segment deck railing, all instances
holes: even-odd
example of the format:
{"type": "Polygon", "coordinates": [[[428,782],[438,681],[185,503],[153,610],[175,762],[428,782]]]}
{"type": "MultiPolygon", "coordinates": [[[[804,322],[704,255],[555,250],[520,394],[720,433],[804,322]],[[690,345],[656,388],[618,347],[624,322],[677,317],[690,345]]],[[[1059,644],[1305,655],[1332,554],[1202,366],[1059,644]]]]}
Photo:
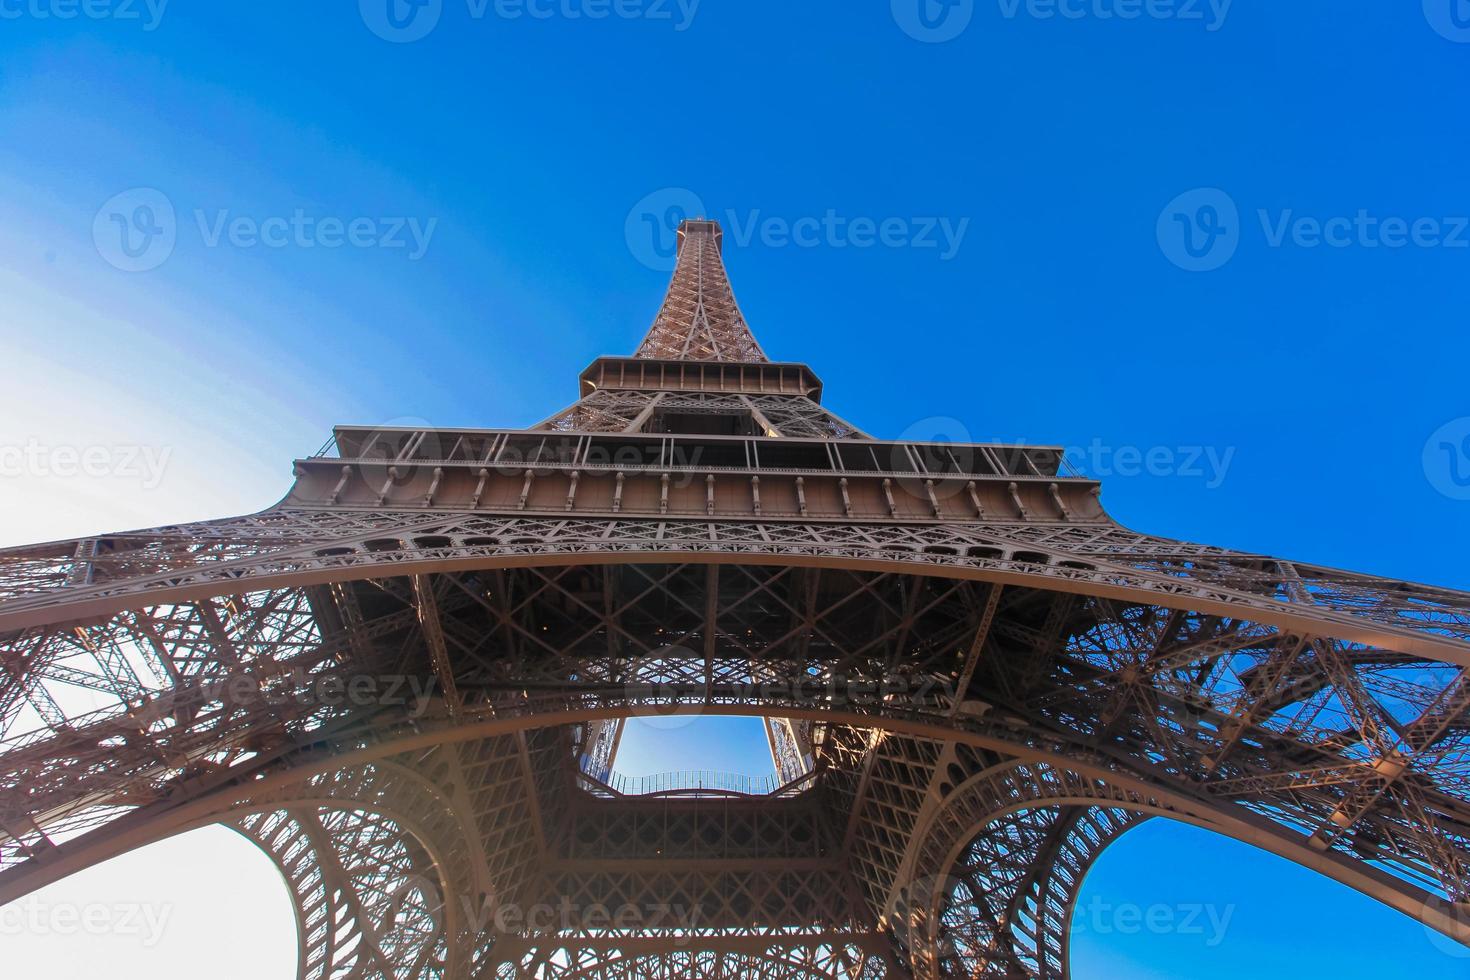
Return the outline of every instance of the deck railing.
{"type": "Polygon", "coordinates": [[[690,770],[638,776],[631,776],[613,772],[606,782],[607,787],[620,795],[635,796],[664,794],[697,795],[704,793],[719,795],[765,796],[774,794],[782,787],[775,775],[755,776],[709,770],[690,770]]]}

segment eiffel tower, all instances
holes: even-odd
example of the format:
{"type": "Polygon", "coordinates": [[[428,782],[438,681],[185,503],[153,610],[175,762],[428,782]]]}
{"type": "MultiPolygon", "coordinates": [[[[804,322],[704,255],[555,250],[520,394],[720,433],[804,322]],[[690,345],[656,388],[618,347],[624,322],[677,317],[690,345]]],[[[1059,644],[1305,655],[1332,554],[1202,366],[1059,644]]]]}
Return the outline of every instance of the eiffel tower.
{"type": "Polygon", "coordinates": [[[0,551],[0,903],[167,836],[214,823],[235,828],[274,860],[295,898],[301,978],[1067,977],[1070,916],[1086,871],[1111,841],[1146,819],[1179,820],[1257,846],[1363,892],[1461,942],[1470,942],[1470,594],[1138,534],[1108,518],[1097,482],[1069,471],[1057,447],[881,440],[830,412],[808,365],[770,361],[746,324],[725,274],[719,225],[695,219],[679,225],[677,267],[662,307],[634,357],[602,357],[581,373],[577,402],[529,429],[338,428],[324,450],[299,462],[283,502],[254,515],[0,551]],[[615,766],[628,719],[684,713],[761,717],[776,766],[769,782],[696,772],[630,781],[615,766]]]}

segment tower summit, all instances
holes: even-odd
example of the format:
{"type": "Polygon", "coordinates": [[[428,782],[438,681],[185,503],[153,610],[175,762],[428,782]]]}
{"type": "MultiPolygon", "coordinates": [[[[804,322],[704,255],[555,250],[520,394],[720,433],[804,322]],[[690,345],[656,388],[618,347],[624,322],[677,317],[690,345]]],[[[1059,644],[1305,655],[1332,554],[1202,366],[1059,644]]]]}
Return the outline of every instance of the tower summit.
{"type": "Polygon", "coordinates": [[[680,227],[678,263],[662,307],[633,357],[602,357],[581,373],[577,401],[529,429],[338,428],[324,451],[298,462],[287,498],[259,514],[0,551],[0,903],[179,831],[222,822],[256,842],[281,870],[296,904],[302,978],[1066,977],[1071,912],[1086,871],[1109,843],[1144,819],[1178,819],[1268,850],[1372,896],[1463,942],[1470,941],[1470,718],[1470,595],[1140,534],[1107,516],[1095,481],[1064,472],[1058,447],[879,440],[829,411],[810,367],[769,360],[741,314],[725,272],[719,224],[697,219],[680,227]],[[628,718],[673,712],[754,716],[764,720],[778,775],[766,785],[701,771],[628,782],[613,767],[628,718]]]}

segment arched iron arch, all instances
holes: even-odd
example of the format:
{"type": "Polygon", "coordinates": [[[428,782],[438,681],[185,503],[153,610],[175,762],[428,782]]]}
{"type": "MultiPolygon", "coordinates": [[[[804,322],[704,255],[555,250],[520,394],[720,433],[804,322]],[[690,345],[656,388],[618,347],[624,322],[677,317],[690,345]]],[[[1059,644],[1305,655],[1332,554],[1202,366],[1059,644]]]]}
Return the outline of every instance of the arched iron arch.
{"type": "MultiPolygon", "coordinates": [[[[943,613],[938,627],[949,630],[944,648],[925,654],[950,658],[942,666],[960,667],[967,659],[973,666],[961,696],[899,703],[884,700],[835,707],[788,693],[771,695],[700,683],[697,690],[677,690],[672,697],[711,713],[746,714],[803,719],[825,725],[837,723],[881,728],[939,742],[952,741],[987,745],[996,753],[1077,768],[1097,774],[1095,778],[1118,780],[1127,774],[1138,791],[1182,801],[1201,814],[1230,813],[1240,834],[1263,834],[1265,829],[1228,794],[1208,796],[1213,783],[1130,756],[1105,739],[1118,692],[1153,697],[1161,715],[1189,722],[1202,717],[1223,734],[1223,722],[1250,723],[1248,711],[1233,719],[1215,704],[1196,704],[1164,686],[1143,686],[1150,663],[1129,664],[1106,670],[1087,660],[1088,630],[1139,627],[1129,616],[1155,607],[1119,607],[1106,598],[978,584],[962,576],[898,574],[899,568],[873,574],[860,561],[841,574],[875,589],[874,609],[910,603],[918,611],[943,613]],[[1075,721],[1097,724],[1095,738],[1081,724],[1074,733],[1038,714],[1029,718],[1019,713],[1025,704],[996,705],[979,699],[992,691],[1003,696],[1006,682],[1027,683],[1024,676],[989,675],[1013,662],[986,644],[999,633],[1054,656],[1075,656],[1071,669],[1088,668],[1080,682],[1043,692],[1054,701],[1087,685],[1096,692],[1067,707],[1075,721]],[[1020,597],[1047,615],[1007,621],[1006,602],[1020,597]],[[987,605],[998,607],[1000,622],[988,639],[982,627],[987,605]],[[1099,715],[1095,719],[1078,716],[1079,707],[1099,715]],[[969,658],[954,647],[969,646],[969,658]],[[1079,608],[1085,619],[1076,626],[1079,608]]],[[[363,745],[391,744],[404,751],[562,725],[627,716],[649,707],[632,692],[616,685],[585,685],[480,704],[464,698],[416,719],[393,716],[374,719],[371,729],[322,722],[352,722],[354,718],[305,718],[310,724],[290,733],[294,739],[241,741],[260,756],[236,771],[202,768],[183,796],[158,800],[145,810],[153,817],[194,811],[178,803],[192,793],[238,793],[263,777],[361,764],[391,756],[363,745]]],[[[426,673],[447,661],[431,657],[434,629],[450,627],[448,603],[434,604],[435,583],[445,595],[468,584],[447,571],[434,575],[376,580],[372,587],[391,609],[343,633],[347,637],[326,637],[322,649],[344,658],[354,635],[388,637],[413,655],[416,668],[426,673]]],[[[1310,646],[1307,639],[1256,628],[1231,634],[1213,633],[1200,643],[1222,645],[1237,643],[1270,650],[1273,659],[1261,654],[1262,665],[1288,663],[1294,654],[1318,670],[1305,681],[1362,693],[1363,682],[1352,679],[1353,664],[1334,648],[1310,646]],[[1336,667],[1326,662],[1329,654],[1340,657],[1336,667]]],[[[158,721],[157,730],[166,737],[182,728],[170,723],[198,706],[166,706],[154,700],[143,713],[121,715],[107,722],[115,727],[96,735],[80,727],[64,728],[57,740],[68,745],[85,744],[92,750],[88,765],[106,767],[117,753],[107,747],[137,736],[138,728],[158,721]]],[[[1339,852],[1304,854],[1292,849],[1292,858],[1357,882],[1353,885],[1401,908],[1423,901],[1422,895],[1400,882],[1374,876],[1366,865],[1345,871],[1339,852]]],[[[748,565],[709,562],[680,566],[631,566],[638,569],[672,568],[699,597],[699,584],[744,576],[767,594],[789,565],[766,560],[748,565]]],[[[625,567],[603,563],[521,569],[533,586],[570,609],[584,603],[585,586],[567,584],[573,578],[596,582],[604,569],[625,567]]],[[[74,864],[85,850],[64,845],[54,852],[39,850],[25,864],[4,873],[0,889],[23,889],[74,864]]],[[[335,601],[325,585],[305,603],[285,604],[273,610],[274,615],[318,615],[335,601]]],[[[218,742],[203,742],[174,755],[160,752],[161,762],[147,761],[165,772],[176,757],[207,758],[219,744],[230,744],[236,733],[220,731],[218,742]]],[[[837,648],[825,666],[850,670],[864,665],[849,652],[861,649],[865,636],[846,648],[832,642],[832,630],[824,625],[824,641],[837,648]]],[[[1348,774],[1371,788],[1388,781],[1386,770],[1356,762],[1348,774]]],[[[142,841],[150,832],[143,821],[121,820],[116,827],[119,842],[142,841]]],[[[1158,649],[1166,663],[1185,663],[1201,649],[1199,642],[1178,650],[1166,645],[1158,649]]],[[[684,608],[695,629],[707,628],[704,601],[685,601],[684,608]]],[[[556,663],[540,663],[543,676],[511,676],[509,681],[558,680],[556,663]]],[[[1454,722],[1446,707],[1424,712],[1427,728],[1454,722]]],[[[933,642],[934,630],[925,623],[922,629],[904,632],[910,643],[933,642]]],[[[1449,852],[1431,855],[1452,869],[1456,842],[1449,836],[1443,841],[1449,852]]],[[[50,773],[63,782],[81,769],[54,765],[50,773]]],[[[76,624],[83,633],[114,628],[114,622],[76,624]]],[[[1404,792],[1425,793],[1425,783],[1403,781],[1404,792]]],[[[1258,782],[1271,792],[1274,776],[1299,777],[1290,772],[1268,775],[1258,782]]],[[[940,675],[940,659],[923,667],[931,678],[940,675]]],[[[1160,679],[1176,686],[1182,683],[1176,674],[1160,674],[1160,679]]],[[[1303,841],[1283,836],[1283,847],[1300,848],[1303,841]]],[[[907,629],[895,614],[894,636],[907,629]]],[[[1188,729],[1175,738],[1196,738],[1197,729],[1188,729]]],[[[892,649],[902,656],[912,652],[895,642],[892,649]]],[[[1294,692],[1309,684],[1292,677],[1294,692]]],[[[250,597],[228,596],[231,603],[247,602],[250,597]]],[[[1448,685],[1441,692],[1452,698],[1457,690],[1448,685]]],[[[210,608],[194,609],[205,619],[210,608]]],[[[464,607],[477,610],[473,596],[464,607]]],[[[1341,805],[1358,804],[1348,795],[1341,805]]],[[[1325,819],[1332,811],[1324,810],[1315,815],[1325,819]]],[[[115,628],[135,629],[131,621],[115,628]]],[[[462,807],[461,802],[451,801],[448,808],[462,807]]],[[[490,588],[488,577],[477,584],[490,588]]]]}
{"type": "Polygon", "coordinates": [[[923,826],[923,840],[903,893],[908,900],[894,920],[916,977],[934,980],[951,976],[1004,978],[1008,980],[1065,980],[1070,976],[1069,945],[1072,913],[1087,871],[1108,846],[1146,819],[1163,818],[1190,824],[1262,849],[1322,873],[1451,935],[1455,922],[1429,921],[1424,901],[1394,902],[1379,876],[1352,879],[1312,860],[1310,850],[1169,792],[1151,793],[1104,774],[1075,771],[1063,760],[1044,762],[1008,760],[974,774],[945,797],[923,826]]]}
{"type": "Polygon", "coordinates": [[[180,603],[239,589],[258,590],[367,579],[384,574],[411,575],[473,570],[648,563],[772,564],[962,578],[1254,618],[1286,629],[1319,633],[1470,667],[1470,614],[1461,593],[1284,562],[1137,534],[1114,525],[1041,534],[1044,529],[941,523],[853,528],[777,522],[756,536],[746,524],[696,521],[645,522],[486,517],[460,514],[380,513],[343,523],[341,513],[279,510],[197,527],[198,534],[223,535],[240,553],[211,561],[183,560],[169,549],[192,529],[121,536],[127,550],[99,556],[95,539],[0,550],[0,565],[19,581],[0,605],[0,632],[64,621],[115,615],[142,601],[180,603]],[[300,543],[336,523],[341,538],[300,543]],[[443,547],[420,546],[425,537],[447,541],[443,547]],[[953,555],[924,550],[926,545],[951,547],[953,555]],[[391,531],[363,530],[363,518],[391,531]],[[75,567],[79,554],[91,554],[83,568],[75,567]]]}
{"type": "MultiPolygon", "coordinates": [[[[1168,816],[1210,828],[1269,850],[1356,888],[1454,937],[1465,930],[1453,914],[1432,907],[1432,895],[1385,874],[1309,848],[1295,834],[1249,815],[1222,813],[1210,803],[1189,799],[1127,774],[1005,742],[988,735],[901,718],[880,719],[854,713],[805,711],[796,715],[923,737],[962,742],[1002,752],[1022,752],[1026,755],[971,777],[954,791],[921,830],[916,876],[945,874],[932,869],[952,867],[962,846],[990,819],[1005,813],[1045,805],[1095,807],[1168,816]],[[1005,802],[998,804],[997,783],[1005,783],[1005,802]]],[[[270,801],[285,799],[312,778],[439,746],[517,731],[560,726],[585,718],[626,717],[633,709],[586,711],[508,718],[424,732],[342,755],[327,755],[301,768],[254,781],[255,793],[270,801]]],[[[237,789],[218,794],[175,812],[172,825],[144,822],[135,833],[109,834],[64,846],[67,862],[35,868],[16,895],[38,888],[77,867],[85,867],[135,847],[249,808],[252,793],[237,789]]],[[[712,714],[794,714],[790,706],[715,706],[705,709],[712,714]]]]}

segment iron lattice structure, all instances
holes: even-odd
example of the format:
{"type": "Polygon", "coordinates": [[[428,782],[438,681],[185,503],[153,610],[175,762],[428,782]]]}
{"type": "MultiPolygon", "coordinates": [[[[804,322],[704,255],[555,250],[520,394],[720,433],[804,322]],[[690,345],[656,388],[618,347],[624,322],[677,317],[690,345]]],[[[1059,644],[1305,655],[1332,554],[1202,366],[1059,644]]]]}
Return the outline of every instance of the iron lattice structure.
{"type": "Polygon", "coordinates": [[[1066,474],[1057,448],[878,441],[827,410],[809,367],[767,360],[733,301],[714,222],[686,221],[669,296],[635,358],[602,358],[586,369],[577,403],[528,430],[338,429],[326,450],[297,464],[295,486],[280,504],[253,516],[0,551],[0,901],[12,900],[72,872],[186,829],[223,821],[257,843],[278,865],[296,901],[303,978],[1066,977],[1069,916],[1088,867],[1119,833],[1154,815],[1188,822],[1269,850],[1360,890],[1461,941],[1470,941],[1470,683],[1470,595],[1144,535],[1108,518],[1093,480],[1066,474]],[[779,778],[770,786],[674,777],[632,794],[611,770],[626,718],[687,711],[764,717],[779,778]]]}

